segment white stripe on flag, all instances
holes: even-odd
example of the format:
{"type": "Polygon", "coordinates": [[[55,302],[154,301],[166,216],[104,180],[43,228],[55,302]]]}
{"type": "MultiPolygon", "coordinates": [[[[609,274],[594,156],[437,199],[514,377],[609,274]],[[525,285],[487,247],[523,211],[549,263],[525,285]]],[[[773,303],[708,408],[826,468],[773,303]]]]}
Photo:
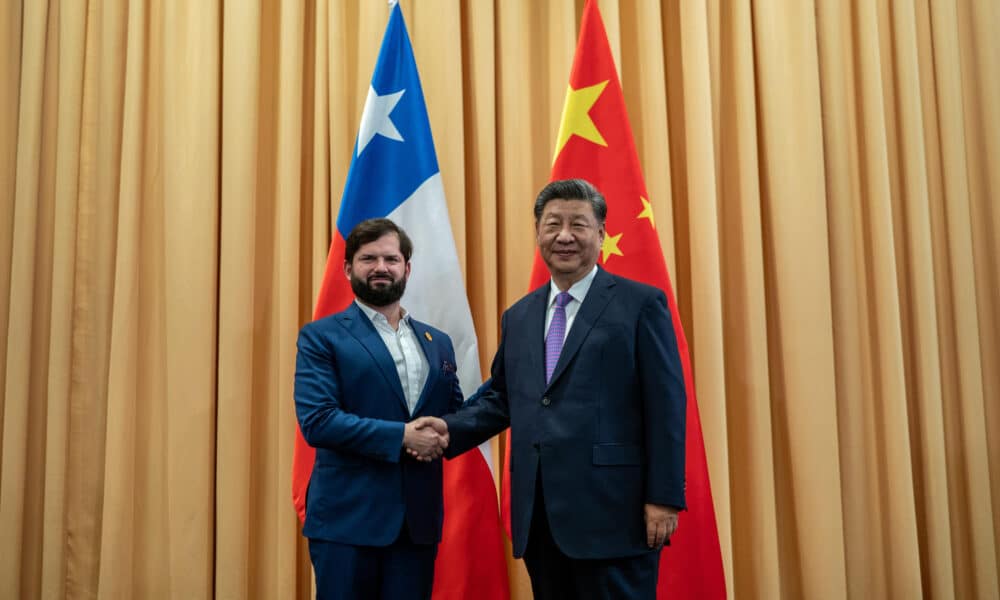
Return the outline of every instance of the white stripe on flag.
{"type": "MultiPolygon", "coordinates": [[[[461,387],[466,397],[476,390],[482,382],[478,355],[477,340],[462,274],[456,251],[440,173],[435,173],[421,184],[413,194],[387,216],[405,230],[413,242],[412,269],[402,304],[418,320],[426,322],[448,333],[454,343],[461,387]]],[[[489,442],[480,445],[480,449],[490,469],[494,470],[489,442]]]]}

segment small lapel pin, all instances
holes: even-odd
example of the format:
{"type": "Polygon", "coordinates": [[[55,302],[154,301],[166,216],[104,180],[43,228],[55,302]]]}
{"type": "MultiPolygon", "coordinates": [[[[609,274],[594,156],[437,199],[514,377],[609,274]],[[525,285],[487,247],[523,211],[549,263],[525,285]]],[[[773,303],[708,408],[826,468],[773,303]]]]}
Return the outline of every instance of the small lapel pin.
{"type": "Polygon", "coordinates": [[[424,334],[425,338],[429,341],[432,341],[433,338],[432,337],[430,333],[430,332],[425,331],[424,334]]]}

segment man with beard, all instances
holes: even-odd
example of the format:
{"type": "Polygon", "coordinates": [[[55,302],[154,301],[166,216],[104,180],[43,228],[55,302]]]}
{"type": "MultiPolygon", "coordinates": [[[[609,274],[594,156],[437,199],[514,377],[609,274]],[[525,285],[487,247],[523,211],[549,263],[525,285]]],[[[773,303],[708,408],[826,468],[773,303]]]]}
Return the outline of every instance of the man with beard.
{"type": "Polygon", "coordinates": [[[453,412],[462,402],[452,342],[445,333],[411,318],[399,304],[411,269],[412,244],[405,232],[389,219],[372,219],[359,223],[346,239],[344,270],[356,299],[346,310],[305,325],[299,334],[294,397],[298,421],[305,440],[317,450],[308,490],[303,535],[307,537],[315,573],[318,599],[430,598],[443,517],[441,456],[449,438],[426,426],[428,418],[453,412]]]}

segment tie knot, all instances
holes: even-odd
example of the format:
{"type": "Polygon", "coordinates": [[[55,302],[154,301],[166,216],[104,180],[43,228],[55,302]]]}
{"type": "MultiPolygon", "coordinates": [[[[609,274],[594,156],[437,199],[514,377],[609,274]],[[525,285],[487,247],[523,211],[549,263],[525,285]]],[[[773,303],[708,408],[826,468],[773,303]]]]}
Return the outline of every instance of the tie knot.
{"type": "Polygon", "coordinates": [[[569,304],[574,298],[567,292],[560,292],[556,297],[555,301],[557,307],[563,308],[569,304]]]}

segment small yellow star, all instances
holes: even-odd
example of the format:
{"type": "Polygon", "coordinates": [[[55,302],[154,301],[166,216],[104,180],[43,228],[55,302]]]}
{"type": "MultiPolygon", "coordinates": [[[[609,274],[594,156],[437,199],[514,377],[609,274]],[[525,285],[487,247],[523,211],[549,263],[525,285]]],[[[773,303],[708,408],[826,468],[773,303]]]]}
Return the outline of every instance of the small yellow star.
{"type": "Polygon", "coordinates": [[[607,263],[609,256],[614,255],[624,256],[623,252],[619,249],[618,244],[623,234],[620,233],[616,235],[606,235],[602,243],[602,263],[607,263]]]}
{"type": "Polygon", "coordinates": [[[563,110],[555,153],[553,160],[557,157],[571,136],[575,135],[599,145],[607,147],[607,143],[589,115],[590,110],[599,98],[608,83],[608,79],[600,83],[576,90],[571,87],[568,88],[563,110]]]}
{"type": "Polygon", "coordinates": [[[640,199],[644,207],[642,211],[636,218],[647,218],[654,229],[655,229],[655,218],[652,207],[648,200],[640,196],[640,199]]]}

